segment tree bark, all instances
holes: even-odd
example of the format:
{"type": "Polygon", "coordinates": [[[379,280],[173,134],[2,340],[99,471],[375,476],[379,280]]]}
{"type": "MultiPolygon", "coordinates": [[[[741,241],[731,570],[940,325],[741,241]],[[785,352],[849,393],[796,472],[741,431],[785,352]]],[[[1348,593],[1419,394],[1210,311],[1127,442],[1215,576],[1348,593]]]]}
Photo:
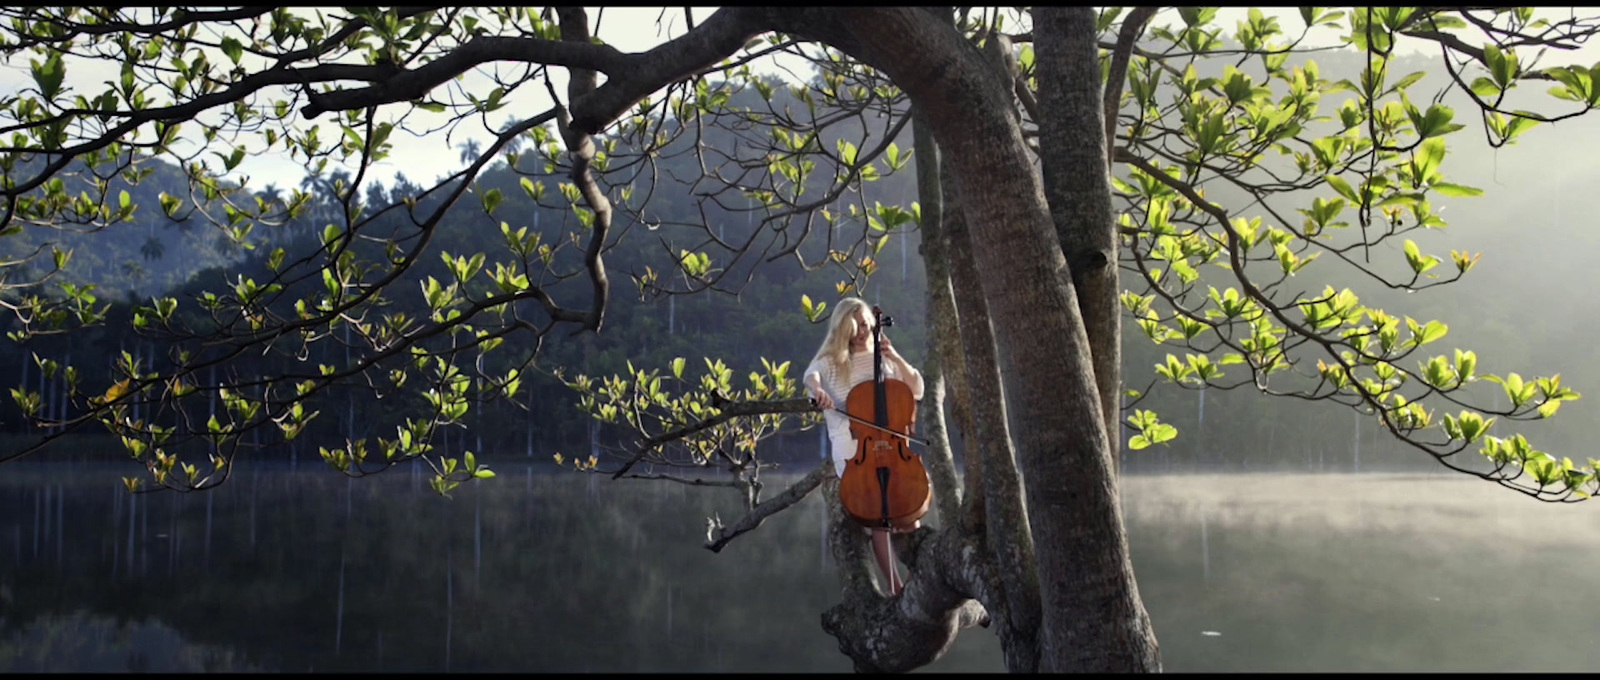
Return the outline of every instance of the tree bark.
{"type": "MultiPolygon", "coordinates": [[[[1010,83],[999,83],[980,55],[952,29],[923,11],[897,8],[840,10],[847,28],[857,34],[856,56],[886,72],[924,110],[942,149],[948,153],[973,239],[985,297],[993,317],[996,346],[1005,383],[1038,564],[1042,597],[1041,671],[1154,671],[1160,668],[1157,647],[1135,585],[1118,500],[1118,491],[1081,313],[1039,179],[1032,169],[1019,126],[1009,115],[1010,83]]],[[[1081,14],[1090,23],[1088,40],[1078,40],[1078,31],[1068,31],[1070,53],[1095,65],[1092,10],[1068,10],[1074,29],[1081,14]]],[[[1100,123],[1098,100],[1089,111],[1052,111],[1057,115],[1100,123]]],[[[1096,127],[1089,136],[1103,140],[1104,127],[1096,127]]],[[[1104,163],[1084,171],[1105,174],[1104,163]]]]}
{"type": "Polygon", "coordinates": [[[1042,616],[1037,568],[1020,476],[1016,467],[1006,415],[1002,381],[995,352],[991,322],[958,193],[950,174],[945,172],[947,209],[944,230],[950,248],[952,279],[959,316],[975,421],[968,456],[982,462],[985,505],[985,524],[982,530],[988,553],[996,563],[1004,593],[1005,608],[991,613],[1003,622],[999,632],[1008,670],[1015,672],[1035,672],[1039,660],[1038,635],[1042,616]]]}
{"type": "Polygon", "coordinates": [[[851,658],[857,672],[906,672],[935,661],[950,647],[960,629],[990,623],[986,610],[971,598],[976,597],[993,605],[998,601],[992,569],[954,524],[938,531],[926,527],[896,540],[898,551],[909,567],[904,590],[897,597],[884,597],[873,587],[871,559],[865,531],[846,515],[838,496],[838,478],[830,473],[822,484],[828,505],[830,549],[840,570],[842,601],[822,614],[822,629],[836,638],[841,652],[851,658]]]}
{"type": "Polygon", "coordinates": [[[842,599],[847,602],[854,601],[867,601],[882,598],[872,579],[872,558],[867,540],[858,524],[851,520],[844,510],[838,493],[839,481],[838,475],[828,472],[822,484],[828,515],[829,547],[839,574],[842,599]]]}
{"type": "MultiPolygon", "coordinates": [[[[937,147],[925,125],[913,122],[913,154],[916,164],[919,201],[923,223],[921,251],[924,259],[927,288],[928,349],[924,363],[925,391],[917,418],[927,445],[928,456],[939,463],[928,468],[939,496],[935,498],[943,527],[969,523],[973,503],[982,504],[981,487],[973,487],[974,472],[981,481],[981,468],[976,470],[969,459],[966,465],[966,488],[959,496],[954,492],[946,493],[944,489],[961,490],[961,481],[957,480],[943,407],[948,393],[961,394],[965,391],[964,367],[961,362],[962,352],[955,319],[956,313],[942,234],[938,224],[942,217],[942,201],[939,180],[937,147]],[[963,514],[963,498],[968,506],[963,514]]],[[[959,402],[952,406],[959,424],[966,415],[964,406],[959,402]]]]}
{"type": "MultiPolygon", "coordinates": [[[[1099,63],[1066,48],[1083,35],[1067,35],[1067,8],[1042,6],[1034,9],[1034,34],[1038,41],[1033,62],[1037,63],[1038,101],[1041,110],[1086,112],[1085,107],[1099,106],[1099,115],[1046,115],[1038,120],[1038,148],[1045,181],[1045,195],[1078,296],[1078,304],[1094,367],[1094,379],[1106,425],[1106,439],[1114,471],[1122,448],[1122,309],[1118,308],[1117,237],[1110,207],[1110,165],[1106,147],[1115,124],[1115,95],[1103,96],[1099,85],[1099,63]],[[1100,174],[1082,168],[1105,168],[1100,174]],[[1096,133],[1107,134],[1107,138],[1096,139],[1096,133]]],[[[1154,10],[1138,7],[1127,18],[1120,39],[1131,43],[1154,10]]],[[[1112,58],[1112,77],[1117,78],[1106,90],[1120,93],[1129,55],[1118,47],[1120,59],[1112,58]]],[[[1088,25],[1077,30],[1095,30],[1092,17],[1088,25]]]]}
{"type": "MultiPolygon", "coordinates": [[[[1084,136],[1083,126],[1093,122],[1096,131],[1105,131],[1102,91],[1092,32],[1087,38],[1091,57],[1085,62],[1076,42],[1085,38],[1069,34],[1070,14],[1065,7],[1039,7],[1034,10],[1038,96],[1042,110],[1052,112],[1039,120],[1041,160],[1044,188],[1055,229],[1069,266],[1087,338],[1111,458],[1114,462],[1120,449],[1121,415],[1120,385],[1121,349],[1117,242],[1112,217],[1108,158],[1103,134],[1084,136]]],[[[1086,30],[1094,31],[1092,15],[1086,30]]]]}

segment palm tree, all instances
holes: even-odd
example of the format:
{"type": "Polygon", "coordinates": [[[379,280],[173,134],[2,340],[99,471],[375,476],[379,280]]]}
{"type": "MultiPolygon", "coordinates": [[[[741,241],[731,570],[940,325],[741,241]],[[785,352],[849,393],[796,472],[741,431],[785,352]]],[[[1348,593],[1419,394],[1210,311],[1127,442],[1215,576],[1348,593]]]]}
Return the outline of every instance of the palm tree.
{"type": "Polygon", "coordinates": [[[164,255],[165,247],[162,241],[154,236],[150,236],[141,247],[140,251],[146,261],[151,261],[161,260],[164,255]]]}
{"type": "MultiPolygon", "coordinates": [[[[526,131],[509,139],[502,148],[502,154],[506,155],[508,164],[510,163],[509,155],[514,154],[520,154],[525,147],[529,146],[530,139],[526,131]]],[[[515,117],[508,117],[499,130],[502,134],[518,122],[515,117]]]]}
{"type": "Polygon", "coordinates": [[[477,160],[481,149],[481,142],[473,138],[469,138],[456,146],[461,149],[460,159],[463,164],[469,164],[477,160]]]}
{"type": "Polygon", "coordinates": [[[266,185],[258,194],[262,201],[264,206],[264,212],[270,214],[274,210],[274,206],[282,201],[282,190],[273,182],[266,185]]]}
{"type": "Polygon", "coordinates": [[[133,284],[130,289],[135,290],[147,279],[149,273],[142,263],[137,260],[130,259],[124,261],[121,266],[122,273],[131,280],[133,284]]]}

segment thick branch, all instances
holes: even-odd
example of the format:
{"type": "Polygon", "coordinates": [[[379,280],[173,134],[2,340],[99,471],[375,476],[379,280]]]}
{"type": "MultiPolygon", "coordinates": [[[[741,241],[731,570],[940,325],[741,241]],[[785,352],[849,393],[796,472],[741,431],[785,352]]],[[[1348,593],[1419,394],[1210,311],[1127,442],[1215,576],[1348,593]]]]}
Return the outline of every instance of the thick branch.
{"type": "MultiPolygon", "coordinates": [[[[590,169],[596,153],[590,131],[574,130],[564,109],[556,121],[573,160],[570,177],[593,212],[589,238],[584,257],[585,267],[589,273],[593,291],[590,314],[584,328],[596,332],[600,331],[609,294],[609,281],[601,255],[610,231],[613,210],[611,203],[599,186],[590,169]]],[[[563,41],[575,45],[591,45],[586,11],[579,6],[557,9],[563,41]]],[[[568,93],[569,101],[581,101],[597,88],[598,72],[588,68],[572,68],[569,76],[568,93]]]]}
{"type": "MultiPolygon", "coordinates": [[[[1076,24],[1068,18],[1080,15],[1057,8],[1040,8],[1034,11],[1035,32],[1039,37],[1035,52],[1041,103],[1054,114],[1039,123],[1044,191],[1058,238],[1067,261],[1089,345],[1098,396],[1113,465],[1119,450],[1121,378],[1119,284],[1117,273],[1118,245],[1113,221],[1106,138],[1093,132],[1115,130],[1114,118],[1102,120],[1102,112],[1115,116],[1113,90],[1120,91],[1120,77],[1108,82],[1104,90],[1093,85],[1098,73],[1093,40],[1067,33],[1076,24]]],[[[1129,25],[1149,18],[1135,11],[1123,28],[1123,39],[1129,43],[1140,32],[1129,25]]]]}
{"type": "Polygon", "coordinates": [[[301,112],[309,120],[324,112],[354,109],[419,99],[431,90],[478,65],[498,61],[534,63],[605,72],[609,80],[584,99],[570,102],[574,129],[587,133],[598,132],[633,104],[670,83],[692,75],[737,52],[752,37],[764,29],[759,8],[722,9],[681,36],[643,53],[629,54],[593,42],[555,41],[517,37],[481,36],[468,41],[441,58],[373,86],[325,93],[307,93],[311,103],[301,112]]]}
{"type": "Polygon", "coordinates": [[[516,37],[480,36],[461,44],[447,54],[416,69],[400,70],[371,86],[323,93],[307,92],[309,104],[301,110],[308,121],[324,113],[420,99],[434,89],[476,66],[497,61],[525,62],[603,71],[609,73],[627,69],[632,57],[606,45],[516,37]]]}
{"type": "Polygon", "coordinates": [[[161,35],[195,24],[214,22],[227,22],[260,17],[274,11],[270,5],[218,11],[190,11],[179,9],[174,11],[171,19],[155,24],[139,24],[123,22],[108,22],[101,24],[88,24],[57,19],[43,19],[19,12],[18,18],[36,27],[50,25],[65,29],[66,36],[47,36],[34,33],[24,34],[17,46],[27,47],[35,44],[65,42],[78,35],[109,35],[126,33],[136,35],[161,35]]]}
{"type": "Polygon", "coordinates": [[[971,431],[964,433],[968,460],[977,463],[984,501],[982,513],[988,553],[1001,567],[1000,596],[1005,606],[993,609],[993,615],[1001,619],[1000,635],[1009,671],[1034,672],[1039,662],[1038,633],[1042,616],[1035,553],[1021,477],[1018,472],[989,310],[981,286],[981,275],[972,251],[976,244],[970,235],[961,196],[953,180],[954,171],[949,157],[943,158],[946,206],[944,228],[951,258],[951,282],[958,311],[972,415],[971,431]]]}
{"type": "Polygon", "coordinates": [[[823,629],[837,638],[842,652],[851,657],[858,672],[904,672],[926,665],[944,654],[961,628],[989,624],[989,617],[978,602],[996,602],[994,573],[979,548],[952,527],[935,533],[921,543],[905,588],[896,598],[848,599],[823,614],[823,629]]]}
{"type": "Polygon", "coordinates": [[[571,103],[574,128],[590,133],[598,132],[640,100],[668,84],[694,75],[736,53],[754,36],[771,29],[766,25],[763,8],[755,7],[722,8],[680,37],[630,58],[624,71],[606,73],[609,79],[590,96],[571,103]]]}
{"type": "MultiPolygon", "coordinates": [[[[935,490],[941,524],[948,526],[958,522],[964,496],[971,498],[970,493],[963,493],[955,470],[944,412],[947,381],[953,392],[964,392],[966,383],[961,362],[960,339],[956,325],[956,309],[950,285],[945,244],[939,224],[943,217],[937,146],[925,123],[914,126],[913,133],[918,193],[922,210],[923,242],[919,247],[924,257],[928,290],[927,305],[928,347],[923,369],[926,388],[919,410],[923,433],[928,443],[925,458],[935,490]]],[[[964,398],[959,398],[953,408],[960,423],[966,412],[964,398]]],[[[969,462],[968,473],[973,471],[969,462]]]]}

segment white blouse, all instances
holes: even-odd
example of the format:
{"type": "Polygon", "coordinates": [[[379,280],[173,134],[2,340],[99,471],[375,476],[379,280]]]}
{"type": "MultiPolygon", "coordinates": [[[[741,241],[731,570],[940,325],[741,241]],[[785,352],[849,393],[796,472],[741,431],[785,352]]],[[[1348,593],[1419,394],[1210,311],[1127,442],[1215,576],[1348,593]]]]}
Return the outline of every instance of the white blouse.
{"type": "MultiPolygon", "coordinates": [[[[818,383],[834,402],[835,409],[843,410],[850,392],[857,384],[873,380],[873,354],[869,349],[852,354],[847,365],[841,371],[830,362],[821,359],[813,360],[803,375],[803,384],[811,384],[813,375],[817,376],[818,383]]],[[[849,429],[850,420],[840,412],[831,410],[823,413],[832,447],[832,456],[837,474],[842,475],[846,461],[855,456],[856,445],[849,429]]],[[[901,375],[896,362],[886,358],[882,361],[884,378],[903,381],[910,388],[914,399],[920,400],[924,392],[924,383],[920,372],[913,368],[908,375],[901,375]]]]}

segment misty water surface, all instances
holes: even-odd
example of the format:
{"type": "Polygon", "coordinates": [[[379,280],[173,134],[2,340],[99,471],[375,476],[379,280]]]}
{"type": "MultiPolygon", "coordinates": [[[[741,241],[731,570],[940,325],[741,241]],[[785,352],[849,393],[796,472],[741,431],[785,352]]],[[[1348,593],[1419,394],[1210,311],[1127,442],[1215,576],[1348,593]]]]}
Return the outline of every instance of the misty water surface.
{"type": "MultiPolygon", "coordinates": [[[[405,470],[351,484],[323,470],[243,471],[213,494],[126,496],[114,481],[125,469],[8,465],[0,486],[0,671],[242,670],[527,671],[848,671],[850,666],[818,624],[820,612],[837,601],[837,581],[823,552],[821,504],[813,497],[715,555],[699,547],[706,514],[738,515],[732,494],[654,482],[613,482],[566,474],[541,474],[508,462],[497,479],[441,500],[405,470]]],[[[1600,620],[1587,595],[1600,545],[1593,507],[1543,505],[1485,483],[1436,475],[1257,475],[1133,476],[1124,484],[1127,522],[1141,594],[1151,613],[1168,671],[1479,670],[1581,671],[1600,666],[1592,636],[1600,620]]],[[[990,632],[968,630],[930,671],[1002,670],[998,643],[990,632]]]]}

